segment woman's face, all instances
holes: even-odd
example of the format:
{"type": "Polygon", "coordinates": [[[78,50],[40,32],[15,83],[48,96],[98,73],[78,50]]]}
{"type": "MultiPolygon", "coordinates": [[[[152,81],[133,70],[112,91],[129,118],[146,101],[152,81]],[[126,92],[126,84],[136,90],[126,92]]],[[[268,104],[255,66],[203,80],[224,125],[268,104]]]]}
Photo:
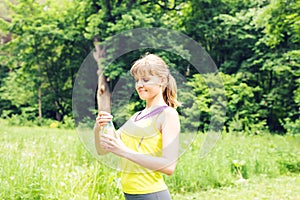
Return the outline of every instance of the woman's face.
{"type": "Polygon", "coordinates": [[[162,93],[162,81],[159,77],[155,76],[147,75],[148,76],[139,77],[135,77],[135,86],[137,91],[139,95],[142,100],[148,100],[153,98],[159,94],[162,93]]]}

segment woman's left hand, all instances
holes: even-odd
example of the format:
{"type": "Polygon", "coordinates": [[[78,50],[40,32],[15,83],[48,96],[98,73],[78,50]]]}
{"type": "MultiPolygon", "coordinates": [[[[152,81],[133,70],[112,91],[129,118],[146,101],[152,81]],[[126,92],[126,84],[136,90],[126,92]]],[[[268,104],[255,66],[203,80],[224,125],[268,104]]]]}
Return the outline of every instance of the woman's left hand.
{"type": "Polygon", "coordinates": [[[121,139],[119,134],[117,133],[116,132],[116,137],[113,136],[108,134],[101,134],[100,139],[100,143],[101,145],[106,151],[111,152],[117,155],[122,156],[128,149],[121,139]]]}

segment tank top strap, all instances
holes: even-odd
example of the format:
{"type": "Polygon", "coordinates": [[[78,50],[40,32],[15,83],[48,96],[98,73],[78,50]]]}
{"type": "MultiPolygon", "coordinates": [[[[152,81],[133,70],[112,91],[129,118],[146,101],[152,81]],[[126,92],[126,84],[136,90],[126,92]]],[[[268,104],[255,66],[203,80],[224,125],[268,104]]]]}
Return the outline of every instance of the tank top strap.
{"type": "Polygon", "coordinates": [[[141,113],[141,111],[137,114],[134,120],[136,122],[140,120],[149,118],[159,114],[160,113],[166,108],[169,106],[165,105],[163,106],[161,106],[155,109],[149,113],[143,116],[139,117],[139,116],[141,113]]]}

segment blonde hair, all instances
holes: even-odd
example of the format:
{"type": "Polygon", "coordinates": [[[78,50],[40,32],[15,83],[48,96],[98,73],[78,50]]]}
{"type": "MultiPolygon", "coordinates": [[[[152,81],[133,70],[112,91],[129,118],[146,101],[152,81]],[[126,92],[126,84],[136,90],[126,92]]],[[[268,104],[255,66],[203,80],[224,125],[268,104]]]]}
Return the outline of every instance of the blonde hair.
{"type": "Polygon", "coordinates": [[[130,72],[132,76],[137,77],[141,77],[149,75],[156,76],[165,80],[163,86],[163,96],[164,100],[168,106],[175,108],[177,108],[180,104],[177,100],[177,87],[176,82],[174,78],[170,73],[168,65],[163,61],[163,59],[158,56],[154,54],[146,54],[146,55],[136,61],[135,62],[131,68],[130,72]]]}

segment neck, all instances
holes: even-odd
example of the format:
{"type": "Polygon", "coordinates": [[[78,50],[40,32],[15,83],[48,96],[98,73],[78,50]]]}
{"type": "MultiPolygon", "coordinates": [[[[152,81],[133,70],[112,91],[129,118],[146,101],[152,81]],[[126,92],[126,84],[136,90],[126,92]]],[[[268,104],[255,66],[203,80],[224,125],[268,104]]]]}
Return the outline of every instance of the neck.
{"type": "Polygon", "coordinates": [[[166,104],[163,98],[162,94],[160,94],[151,99],[147,99],[146,102],[146,109],[152,108],[156,106],[159,106],[166,105],[166,104]]]}

